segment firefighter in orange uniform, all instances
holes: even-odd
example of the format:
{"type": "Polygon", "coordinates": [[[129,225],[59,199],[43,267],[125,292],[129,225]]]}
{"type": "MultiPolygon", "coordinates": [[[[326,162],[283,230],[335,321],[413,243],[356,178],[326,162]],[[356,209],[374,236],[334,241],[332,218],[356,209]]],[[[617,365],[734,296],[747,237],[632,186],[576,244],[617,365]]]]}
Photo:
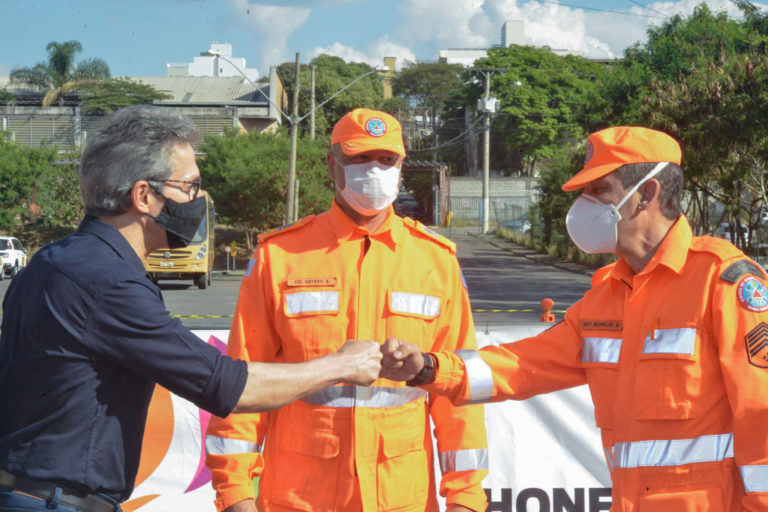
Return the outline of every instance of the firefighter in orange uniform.
{"type": "Polygon", "coordinates": [[[613,127],[589,135],[585,167],[562,187],[567,191],[585,189],[568,212],[567,227],[572,240],[588,253],[613,252],[619,260],[595,272],[590,290],[567,311],[563,321],[537,336],[505,345],[455,353],[419,354],[416,346],[388,339],[384,364],[391,368],[381,374],[394,378],[415,378],[430,392],[451,396],[455,403],[479,403],[526,397],[588,383],[612,481],[612,511],[676,512],[681,511],[768,511],[768,295],[765,271],[727,241],[706,236],[696,238],[679,205],[683,183],[679,143],[662,132],[636,127],[613,127]]]}
{"type": "MultiPolygon", "coordinates": [[[[400,169],[405,153],[399,122],[387,113],[357,109],[344,116],[334,127],[326,164],[337,191],[330,210],[262,236],[243,280],[228,345],[228,355],[252,361],[302,361],[336,351],[347,339],[395,337],[417,341],[425,352],[476,348],[474,326],[453,243],[415,221],[395,215],[391,206],[399,191],[400,169]]],[[[281,409],[266,414],[239,414],[211,420],[206,439],[206,464],[211,471],[218,510],[305,511],[382,511],[421,512],[438,510],[430,419],[434,424],[442,478],[438,486],[449,511],[485,511],[487,500],[481,482],[488,470],[487,446],[482,405],[456,407],[447,399],[401,383],[380,378],[372,387],[338,386],[305,397],[281,409]],[[257,505],[253,502],[252,477],[260,475],[257,505]]]]}

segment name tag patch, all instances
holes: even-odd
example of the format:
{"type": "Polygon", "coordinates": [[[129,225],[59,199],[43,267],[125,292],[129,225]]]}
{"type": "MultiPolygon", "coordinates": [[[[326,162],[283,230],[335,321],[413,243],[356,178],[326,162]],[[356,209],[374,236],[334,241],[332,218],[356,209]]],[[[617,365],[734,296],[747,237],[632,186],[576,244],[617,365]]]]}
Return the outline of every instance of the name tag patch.
{"type": "Polygon", "coordinates": [[[613,320],[600,319],[596,320],[581,320],[581,330],[594,330],[617,331],[623,331],[623,322],[620,320],[613,320]]]}
{"type": "Polygon", "coordinates": [[[329,287],[336,286],[337,282],[337,278],[294,278],[288,279],[286,283],[288,287],[329,287]]]}

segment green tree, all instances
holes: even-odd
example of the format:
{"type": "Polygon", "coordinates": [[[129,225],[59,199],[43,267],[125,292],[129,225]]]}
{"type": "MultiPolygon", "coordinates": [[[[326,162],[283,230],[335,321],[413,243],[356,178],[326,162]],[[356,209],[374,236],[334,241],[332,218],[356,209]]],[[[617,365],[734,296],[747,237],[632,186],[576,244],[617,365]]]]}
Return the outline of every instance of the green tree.
{"type": "MultiPolygon", "coordinates": [[[[476,61],[476,67],[503,68],[508,70],[493,75],[490,93],[501,101],[501,112],[494,117],[492,127],[494,144],[492,151],[492,168],[507,169],[508,173],[526,176],[533,176],[540,160],[552,158],[559,147],[582,139],[584,134],[584,123],[587,101],[604,71],[603,65],[578,56],[571,55],[559,56],[547,48],[512,45],[506,48],[494,48],[489,50],[487,58],[476,61]]],[[[472,86],[467,98],[467,104],[472,104],[484,94],[484,83],[478,79],[472,86]]]]}
{"type": "Polygon", "coordinates": [[[65,95],[79,86],[90,81],[110,78],[110,72],[106,62],[101,59],[86,59],[75,65],[74,60],[75,54],[82,52],[82,46],[78,41],[72,40],[61,43],[52,40],[46,47],[48,54],[48,60],[44,63],[38,63],[31,67],[18,67],[12,70],[10,76],[11,83],[29,86],[46,93],[43,102],[43,106],[49,106],[57,101],[62,102],[65,95]]]}
{"type": "Polygon", "coordinates": [[[104,80],[96,81],[81,85],[77,90],[82,101],[82,112],[86,114],[108,114],[120,108],[133,105],[150,103],[154,101],[173,98],[169,93],[158,91],[149,85],[133,81],[126,78],[104,80]]]}
{"type": "MultiPolygon", "coordinates": [[[[217,206],[217,211],[227,221],[242,227],[246,233],[248,250],[252,250],[253,234],[282,224],[285,214],[287,175],[289,161],[290,139],[284,129],[275,134],[263,134],[255,132],[240,134],[233,130],[220,137],[207,137],[202,147],[205,157],[198,162],[207,188],[217,206]]],[[[303,137],[298,144],[296,177],[300,184],[299,197],[299,211],[301,216],[322,211],[329,208],[333,194],[333,188],[327,173],[325,158],[329,141],[323,137],[313,141],[303,137]]]]}
{"type": "Polygon", "coordinates": [[[10,141],[7,133],[3,132],[0,136],[0,202],[3,206],[0,210],[0,229],[12,232],[17,232],[23,228],[32,215],[34,201],[32,200],[38,179],[51,167],[56,155],[55,149],[49,148],[33,148],[21,147],[10,141]]]}
{"type": "MultiPolygon", "coordinates": [[[[315,106],[319,105],[361,76],[374,70],[370,65],[363,63],[347,63],[339,57],[322,54],[312,59],[309,65],[300,65],[300,75],[299,116],[309,113],[311,100],[310,95],[311,75],[310,66],[315,66],[315,106]]],[[[383,87],[378,73],[372,73],[356,82],[315,112],[316,133],[321,134],[329,133],[336,121],[349,111],[359,107],[377,109],[383,102],[383,87]]],[[[292,100],[295,81],[295,62],[284,62],[277,67],[285,85],[288,98],[292,100]]],[[[301,123],[301,129],[305,132],[309,132],[309,119],[301,123]]]]}
{"type": "Polygon", "coordinates": [[[58,160],[48,165],[39,177],[36,184],[34,198],[39,210],[39,216],[35,220],[45,228],[75,228],[82,218],[84,213],[79,184],[78,166],[80,156],[78,151],[67,155],[60,155],[58,160]]]}

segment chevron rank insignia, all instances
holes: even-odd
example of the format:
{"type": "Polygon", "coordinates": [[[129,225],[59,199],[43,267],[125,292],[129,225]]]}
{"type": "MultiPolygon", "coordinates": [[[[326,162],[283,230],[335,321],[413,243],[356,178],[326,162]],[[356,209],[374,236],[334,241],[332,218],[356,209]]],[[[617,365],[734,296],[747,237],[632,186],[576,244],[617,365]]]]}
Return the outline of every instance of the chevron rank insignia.
{"type": "Polygon", "coordinates": [[[762,368],[768,368],[768,324],[762,322],[751,330],[745,337],[748,358],[750,363],[755,366],[762,368]]]}

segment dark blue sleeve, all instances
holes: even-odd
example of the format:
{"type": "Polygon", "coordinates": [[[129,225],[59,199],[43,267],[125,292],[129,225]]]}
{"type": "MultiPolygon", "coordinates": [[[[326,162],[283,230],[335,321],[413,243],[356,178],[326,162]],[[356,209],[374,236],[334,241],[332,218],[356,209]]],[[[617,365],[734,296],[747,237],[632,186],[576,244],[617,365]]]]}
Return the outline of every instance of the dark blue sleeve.
{"type": "Polygon", "coordinates": [[[245,386],[247,375],[247,363],[221,354],[217,349],[204,342],[182,325],[180,321],[170,316],[156,288],[149,282],[126,280],[104,289],[95,302],[86,323],[82,342],[99,357],[143,375],[201,408],[221,417],[228,415],[235,406],[245,386]]]}

